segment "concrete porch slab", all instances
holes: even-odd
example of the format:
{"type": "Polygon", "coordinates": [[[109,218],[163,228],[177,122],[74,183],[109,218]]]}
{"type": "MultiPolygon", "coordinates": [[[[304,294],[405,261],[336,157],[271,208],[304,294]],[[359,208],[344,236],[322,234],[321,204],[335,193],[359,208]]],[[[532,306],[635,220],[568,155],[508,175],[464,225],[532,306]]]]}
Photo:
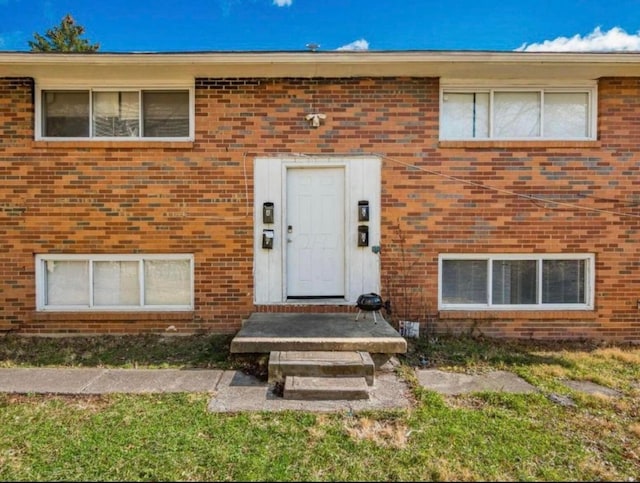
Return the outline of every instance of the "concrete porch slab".
{"type": "Polygon", "coordinates": [[[375,320],[371,317],[361,317],[356,321],[356,314],[344,313],[268,313],[253,313],[245,322],[232,341],[230,349],[230,353],[269,353],[273,351],[360,351],[386,354],[405,353],[407,349],[407,342],[387,321],[380,317],[375,320]]]}

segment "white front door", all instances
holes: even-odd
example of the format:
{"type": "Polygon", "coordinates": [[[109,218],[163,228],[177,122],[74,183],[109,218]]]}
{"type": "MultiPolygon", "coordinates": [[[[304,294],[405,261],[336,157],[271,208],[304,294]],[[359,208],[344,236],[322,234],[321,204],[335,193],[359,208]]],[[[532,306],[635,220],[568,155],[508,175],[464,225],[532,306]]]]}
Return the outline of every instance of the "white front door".
{"type": "Polygon", "coordinates": [[[345,178],[344,167],[333,167],[307,168],[287,168],[285,237],[286,243],[286,277],[288,298],[300,298],[343,297],[345,293],[345,211],[344,202],[345,178]]]}

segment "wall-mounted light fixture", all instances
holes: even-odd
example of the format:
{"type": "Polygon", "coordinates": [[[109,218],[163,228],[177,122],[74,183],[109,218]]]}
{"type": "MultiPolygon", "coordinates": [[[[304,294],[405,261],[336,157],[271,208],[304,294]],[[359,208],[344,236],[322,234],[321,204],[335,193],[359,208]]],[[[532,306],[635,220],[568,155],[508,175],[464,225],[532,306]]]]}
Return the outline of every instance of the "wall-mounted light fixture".
{"type": "Polygon", "coordinates": [[[325,114],[317,113],[312,113],[305,116],[306,120],[309,121],[310,125],[315,128],[319,127],[320,125],[320,121],[326,119],[326,115],[325,114]]]}

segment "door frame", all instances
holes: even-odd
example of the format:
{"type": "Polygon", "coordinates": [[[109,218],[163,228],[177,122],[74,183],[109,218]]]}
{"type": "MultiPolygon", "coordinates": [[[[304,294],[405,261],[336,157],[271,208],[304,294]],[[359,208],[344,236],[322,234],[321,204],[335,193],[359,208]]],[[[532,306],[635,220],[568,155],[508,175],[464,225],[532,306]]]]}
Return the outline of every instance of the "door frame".
{"type": "Polygon", "coordinates": [[[349,155],[321,156],[286,155],[273,157],[263,156],[254,158],[254,210],[253,297],[255,305],[294,305],[309,304],[354,305],[361,294],[380,290],[380,263],[379,258],[381,211],[381,158],[369,155],[349,155]],[[286,240],[286,189],[287,169],[312,168],[344,168],[345,278],[345,293],[342,299],[287,299],[286,274],[286,249],[282,248],[286,240]],[[358,215],[357,206],[359,200],[367,200],[370,206],[369,237],[369,247],[357,247],[358,215]],[[263,221],[263,203],[273,203],[274,218],[268,224],[263,221]],[[273,246],[270,250],[262,247],[263,230],[271,230],[273,234],[273,246]]]}

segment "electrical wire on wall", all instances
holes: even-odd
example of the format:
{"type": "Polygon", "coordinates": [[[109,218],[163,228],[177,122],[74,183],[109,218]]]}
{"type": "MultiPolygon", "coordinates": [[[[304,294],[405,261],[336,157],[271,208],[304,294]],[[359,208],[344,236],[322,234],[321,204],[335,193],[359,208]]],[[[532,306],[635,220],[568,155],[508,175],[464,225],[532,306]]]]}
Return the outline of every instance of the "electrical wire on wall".
{"type": "Polygon", "coordinates": [[[210,214],[196,214],[183,211],[179,213],[170,213],[164,215],[170,217],[195,218],[203,218],[217,220],[226,220],[228,221],[245,220],[250,216],[251,210],[249,192],[249,183],[246,164],[246,158],[249,153],[245,152],[242,155],[242,164],[244,187],[244,193],[245,215],[229,216],[210,214]]]}
{"type": "MultiPolygon", "coordinates": [[[[409,169],[420,171],[427,174],[470,186],[527,200],[544,209],[553,209],[542,204],[574,210],[578,210],[629,218],[640,218],[640,214],[601,209],[583,206],[575,203],[566,202],[518,192],[478,182],[465,179],[422,167],[379,153],[295,153],[289,152],[287,153],[268,153],[269,157],[280,158],[302,157],[317,158],[374,156],[405,167],[409,169]]],[[[182,217],[200,217],[224,220],[245,220],[250,214],[251,210],[249,192],[249,183],[246,164],[246,159],[249,154],[256,156],[267,156],[254,153],[243,152],[242,162],[245,192],[244,196],[245,216],[225,216],[206,214],[196,214],[182,213],[182,217]]],[[[621,204],[620,200],[606,198],[590,197],[598,201],[604,201],[621,204]]],[[[636,206],[636,203],[625,203],[625,206],[636,206]]],[[[587,195],[579,194],[576,196],[588,197],[587,195]]]]}
{"type": "MultiPolygon", "coordinates": [[[[383,154],[376,154],[389,161],[406,167],[424,172],[428,174],[471,186],[524,199],[536,203],[545,203],[578,210],[587,211],[624,217],[640,218],[640,214],[614,211],[582,206],[574,203],[563,202],[537,196],[525,194],[476,182],[445,174],[438,171],[431,170],[398,160],[383,154]]],[[[614,200],[606,199],[613,202],[614,200]]],[[[615,202],[620,202],[616,199],[615,202]]]]}
{"type": "Polygon", "coordinates": [[[246,160],[247,152],[243,152],[243,174],[245,189],[245,217],[249,216],[250,213],[249,196],[248,179],[246,167],[246,160]]]}

